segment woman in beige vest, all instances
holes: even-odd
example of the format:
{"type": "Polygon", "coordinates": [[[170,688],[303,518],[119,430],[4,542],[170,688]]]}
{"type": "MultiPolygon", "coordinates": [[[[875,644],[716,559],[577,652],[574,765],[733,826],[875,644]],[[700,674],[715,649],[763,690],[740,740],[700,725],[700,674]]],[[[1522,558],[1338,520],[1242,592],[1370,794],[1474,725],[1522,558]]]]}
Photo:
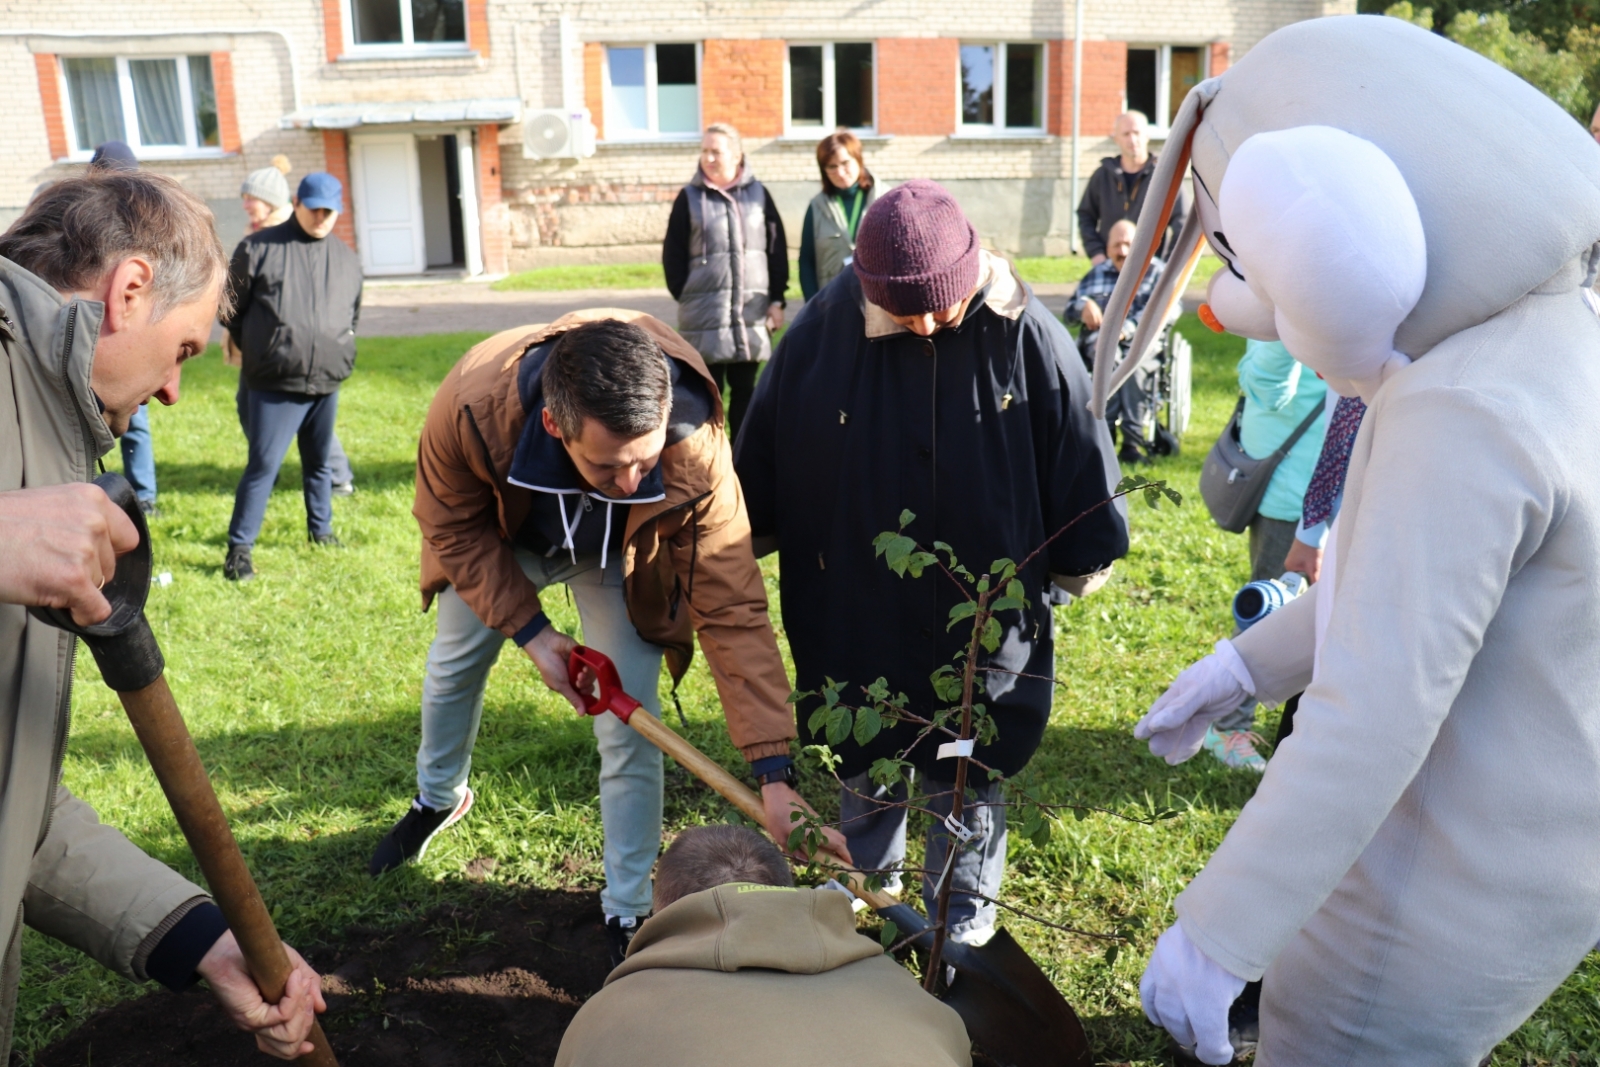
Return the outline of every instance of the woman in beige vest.
{"type": "Polygon", "coordinates": [[[822,139],[816,148],[823,189],[811,201],[804,220],[799,258],[800,281],[803,295],[808,300],[852,262],[858,224],[875,197],[875,180],[865,167],[859,138],[847,131],[839,131],[822,139]]]}

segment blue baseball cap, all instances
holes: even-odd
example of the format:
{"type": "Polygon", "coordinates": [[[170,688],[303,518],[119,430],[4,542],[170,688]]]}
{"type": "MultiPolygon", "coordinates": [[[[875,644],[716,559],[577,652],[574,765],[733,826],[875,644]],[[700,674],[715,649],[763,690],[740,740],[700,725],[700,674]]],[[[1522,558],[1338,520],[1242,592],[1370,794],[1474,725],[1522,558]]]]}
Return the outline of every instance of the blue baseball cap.
{"type": "Polygon", "coordinates": [[[296,198],[301,205],[309,209],[329,209],[335,211],[342,211],[342,185],[336,177],[325,172],[314,172],[305,176],[298,186],[296,198]]]}
{"type": "Polygon", "coordinates": [[[90,168],[114,171],[137,171],[140,167],[132,149],[124,141],[112,140],[99,145],[94,151],[90,161],[90,168]]]}

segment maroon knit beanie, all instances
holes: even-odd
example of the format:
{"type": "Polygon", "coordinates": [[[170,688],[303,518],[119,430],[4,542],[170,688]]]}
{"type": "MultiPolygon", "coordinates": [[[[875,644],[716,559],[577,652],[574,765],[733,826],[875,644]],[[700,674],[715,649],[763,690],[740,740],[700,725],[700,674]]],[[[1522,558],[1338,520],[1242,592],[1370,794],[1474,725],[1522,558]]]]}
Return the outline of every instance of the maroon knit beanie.
{"type": "Polygon", "coordinates": [[[920,315],[949,308],[968,296],[978,281],[980,248],[978,235],[952,196],[936,182],[919,178],[896,187],[876,200],[859,225],[853,265],[867,299],[893,315],[920,315]]]}

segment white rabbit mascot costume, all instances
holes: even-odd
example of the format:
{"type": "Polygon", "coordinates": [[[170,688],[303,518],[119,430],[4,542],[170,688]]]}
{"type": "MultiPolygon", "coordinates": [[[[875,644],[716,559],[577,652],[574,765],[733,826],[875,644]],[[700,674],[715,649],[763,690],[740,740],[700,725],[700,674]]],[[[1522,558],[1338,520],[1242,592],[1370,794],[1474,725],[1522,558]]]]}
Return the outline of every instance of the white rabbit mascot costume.
{"type": "MultiPolygon", "coordinates": [[[[1204,236],[1227,262],[1209,289],[1209,321],[1248,337],[1279,340],[1341,393],[1362,395],[1370,407],[1353,449],[1341,512],[1319,585],[1183,673],[1135,730],[1172,763],[1194,755],[1207,723],[1251,693],[1271,706],[1304,689],[1294,727],[1223,844],[1175,903],[1179,921],[1160,938],[1141,987],[1147,1014],[1211,1064],[1228,1060],[1227,1007],[1246,981],[1264,977],[1259,1062],[1270,1067],[1474,1066],[1562,982],[1600,937],[1600,324],[1579,293],[1593,281],[1600,226],[1600,150],[1579,124],[1522,80],[1463,48],[1394,18],[1355,16],[1303,22],[1269,35],[1228,72],[1191,90],[1176,121],[1144,212],[1155,218],[1170,204],[1191,155],[1197,208],[1180,238],[1179,262],[1204,236]]],[[[1114,341],[1139,271],[1124,269],[1100,337],[1114,341]]],[[[1114,342],[1097,353],[1096,403],[1117,385],[1114,342]]],[[[1133,260],[1143,263],[1163,227],[1142,218],[1133,260]]],[[[1185,272],[1173,270],[1156,303],[1170,301],[1185,272]]]]}

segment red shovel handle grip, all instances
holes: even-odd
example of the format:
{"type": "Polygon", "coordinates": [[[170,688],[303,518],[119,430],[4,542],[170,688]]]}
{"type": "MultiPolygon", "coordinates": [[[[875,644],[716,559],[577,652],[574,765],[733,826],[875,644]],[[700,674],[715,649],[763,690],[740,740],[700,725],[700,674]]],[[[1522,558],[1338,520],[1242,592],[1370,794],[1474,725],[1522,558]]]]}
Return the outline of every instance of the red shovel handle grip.
{"type": "Polygon", "coordinates": [[[614,662],[603,653],[578,645],[571,652],[568,665],[569,681],[577,691],[587,715],[595,716],[609,710],[627,724],[632,714],[641,704],[624,690],[614,662]],[[599,692],[597,696],[592,696],[578,687],[577,681],[585,666],[594,673],[599,692]]]}

